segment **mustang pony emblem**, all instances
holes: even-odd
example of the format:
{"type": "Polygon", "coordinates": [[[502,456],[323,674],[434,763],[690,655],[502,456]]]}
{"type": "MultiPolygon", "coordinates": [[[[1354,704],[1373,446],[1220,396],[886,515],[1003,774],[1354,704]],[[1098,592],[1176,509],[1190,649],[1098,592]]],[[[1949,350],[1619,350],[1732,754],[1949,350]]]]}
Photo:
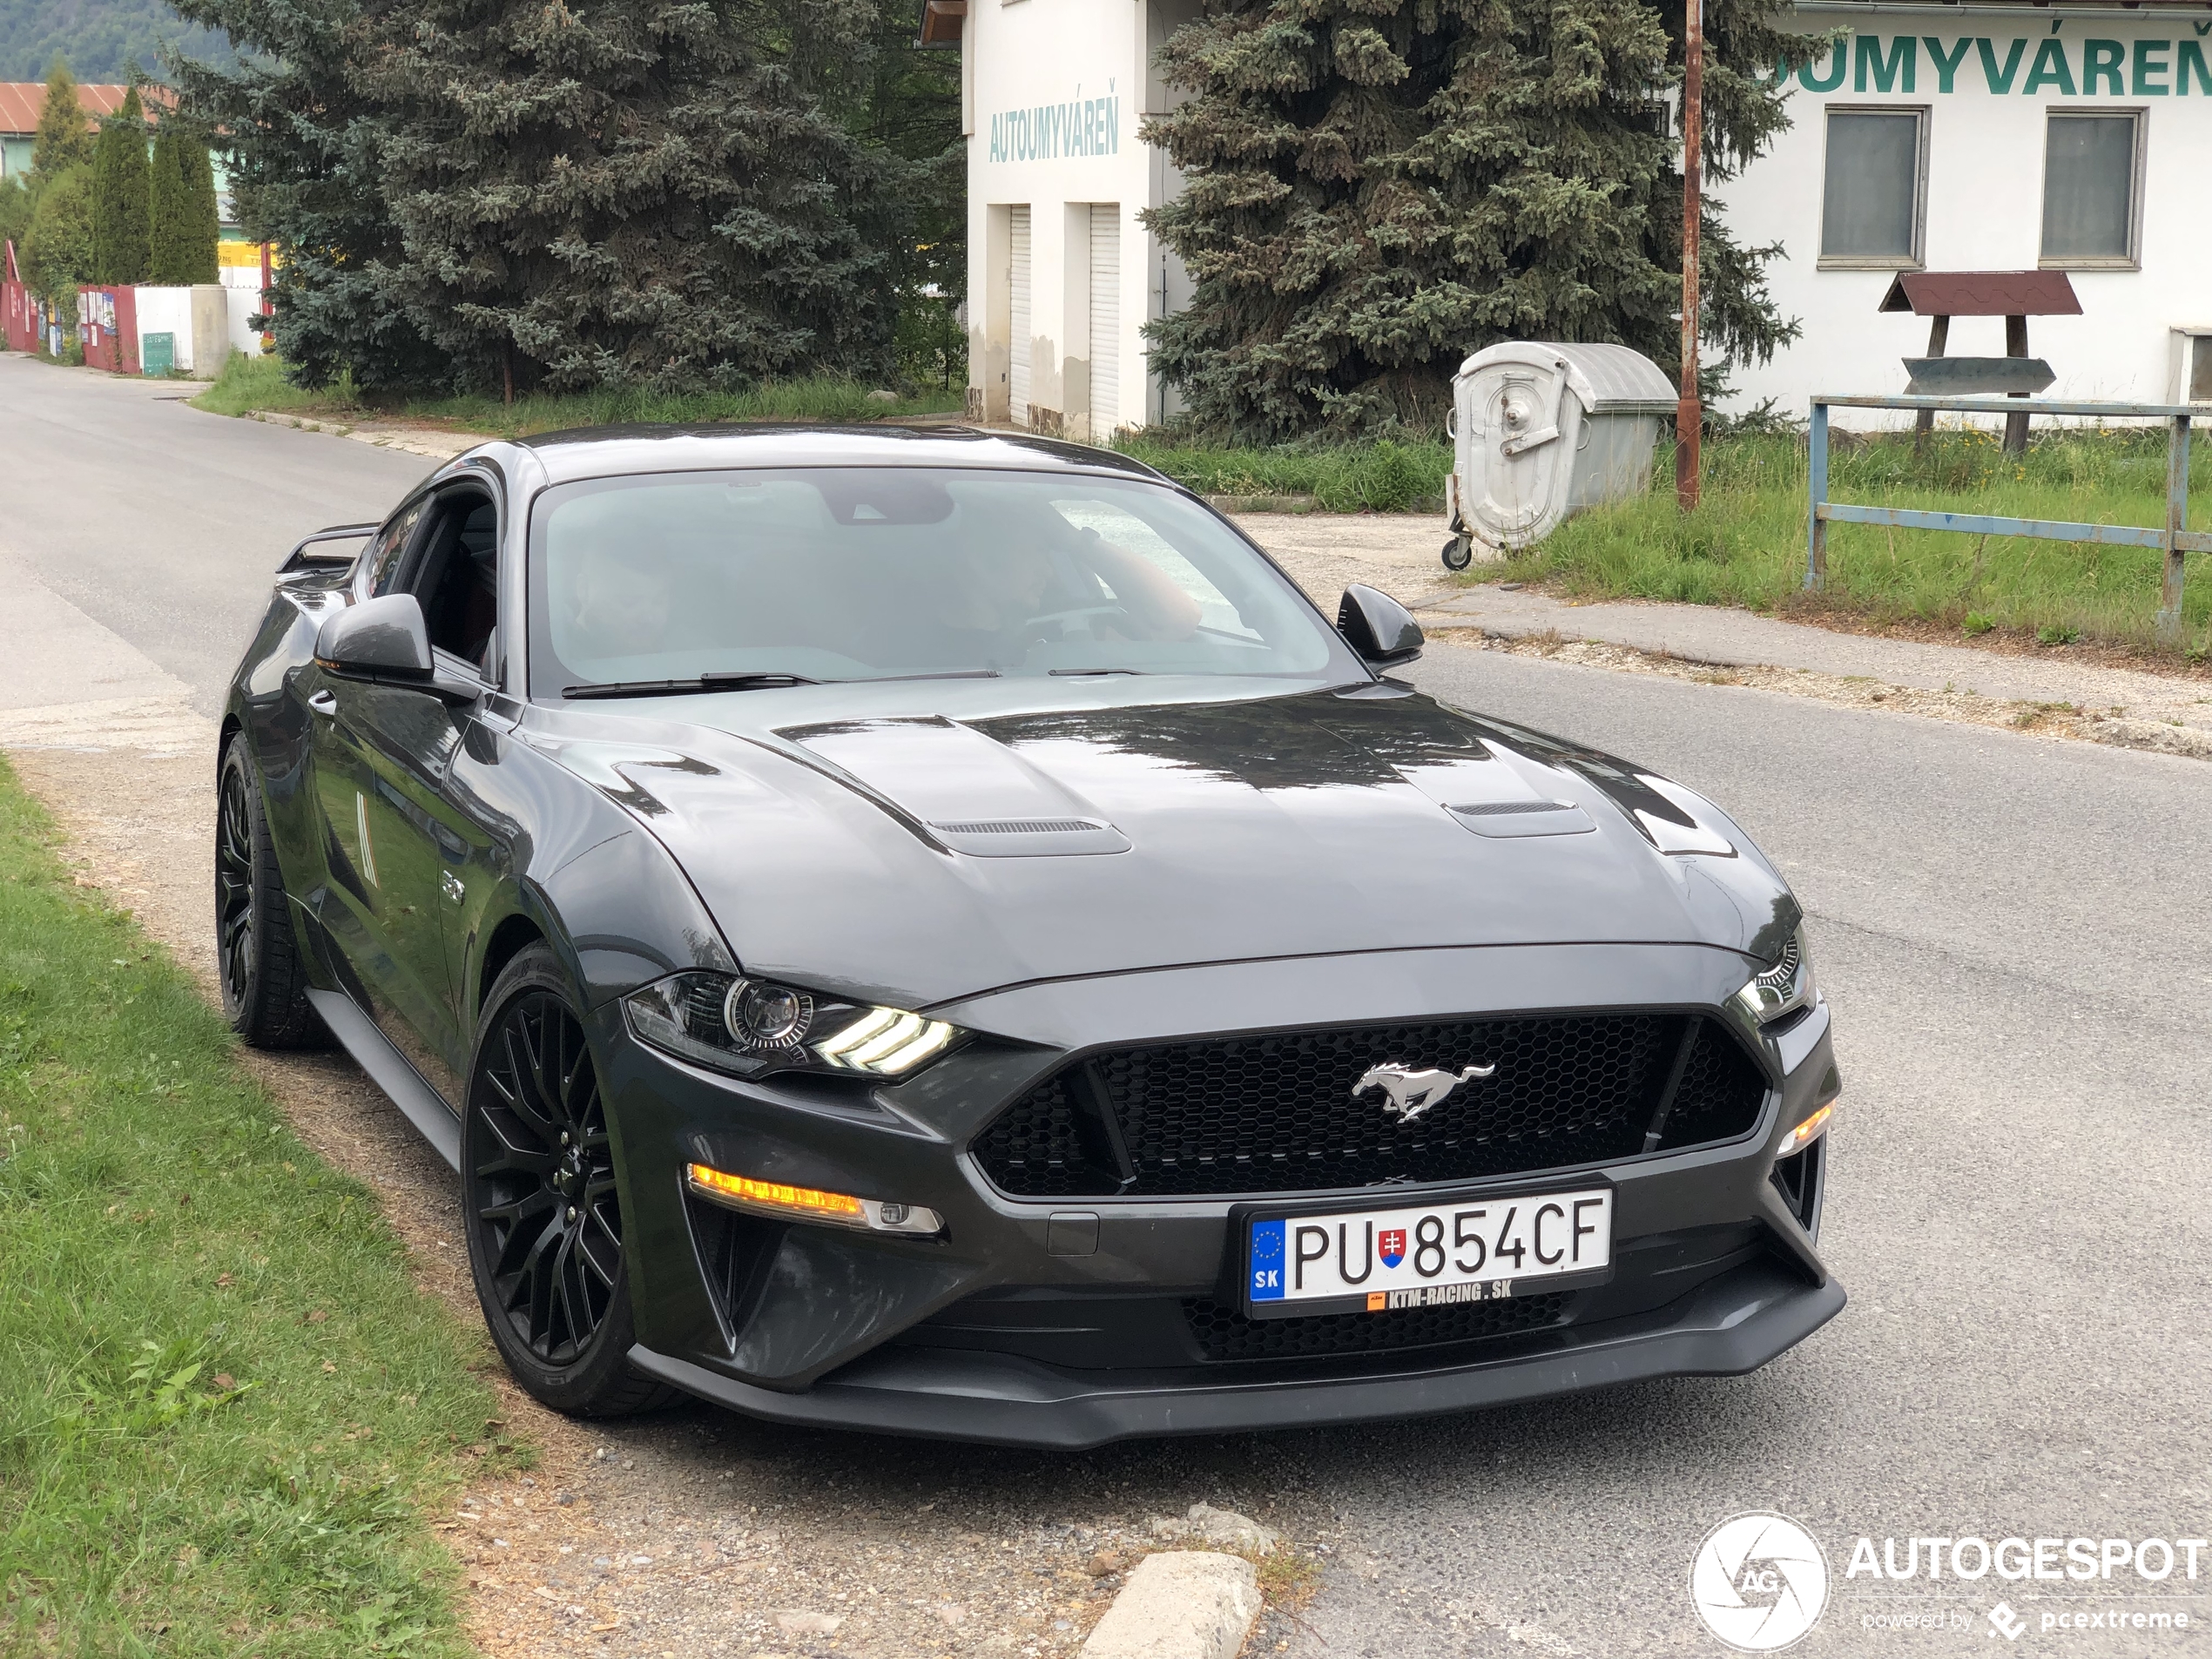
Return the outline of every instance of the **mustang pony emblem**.
{"type": "Polygon", "coordinates": [[[1495,1073],[1496,1066],[1471,1065],[1458,1073],[1435,1069],[1416,1070],[1398,1062],[1388,1062],[1368,1069],[1351,1092],[1355,1099],[1379,1086],[1386,1092],[1385,1114],[1398,1116],[1403,1123],[1411,1122],[1452,1093],[1462,1082],[1488,1078],[1495,1073]]]}

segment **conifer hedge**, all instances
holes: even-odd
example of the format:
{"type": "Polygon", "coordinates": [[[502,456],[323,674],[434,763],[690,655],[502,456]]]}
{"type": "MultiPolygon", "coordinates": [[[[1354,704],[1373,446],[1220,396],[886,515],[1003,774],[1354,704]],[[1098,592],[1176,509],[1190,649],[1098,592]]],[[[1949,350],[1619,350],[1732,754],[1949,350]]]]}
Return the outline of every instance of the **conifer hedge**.
{"type": "Polygon", "coordinates": [[[93,175],[93,230],[96,281],[111,284],[134,284],[146,280],[150,250],[149,230],[150,173],[146,125],[138,88],[132,86],[118,112],[103,123],[97,143],[93,175]]]}

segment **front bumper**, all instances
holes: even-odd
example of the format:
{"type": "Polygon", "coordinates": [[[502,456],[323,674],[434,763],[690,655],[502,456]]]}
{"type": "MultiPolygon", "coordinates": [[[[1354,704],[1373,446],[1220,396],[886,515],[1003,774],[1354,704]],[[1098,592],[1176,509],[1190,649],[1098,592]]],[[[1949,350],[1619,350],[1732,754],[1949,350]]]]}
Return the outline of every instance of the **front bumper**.
{"type": "MultiPolygon", "coordinates": [[[[1031,1047],[985,1046],[873,1096],[734,1082],[674,1063],[628,1039],[613,1008],[600,1011],[603,1069],[619,1161],[640,1370],[745,1413],[778,1421],[1069,1448],[1123,1438],[1396,1418],[1467,1409],[1666,1374],[1731,1374],[1756,1368],[1834,1316],[1844,1298],[1817,1256],[1818,1160],[1797,1163],[1798,1184],[1776,1176],[1777,1143],[1834,1085],[1824,1006],[1763,1045],[1770,1095],[1755,1129],[1734,1141],[1543,1175],[1608,1183],[1615,1191],[1615,1275],[1609,1284],[1557,1297],[1541,1317],[1415,1346],[1342,1342],[1259,1356],[1235,1298],[1243,1265],[1230,1200],[1013,1199],[994,1189],[963,1148],[1005,1103],[1068,1050],[1109,1035],[1248,1022],[1224,986],[1288,1025],[1363,1013],[1354,996],[1393,1010],[1561,1006],[1575,992],[1608,1006],[1718,1006],[1742,979],[1741,958],[1701,948],[1569,947],[1401,957],[1357,977],[1330,963],[1176,975],[1142,1007],[1112,1007],[1117,987],[1089,985],[1021,1021],[963,1020],[1031,1047]],[[941,1239],[901,1238],[731,1216],[683,1193],[687,1160],[780,1182],[932,1207],[948,1223],[941,1239]],[[1199,1328],[1207,1319],[1242,1326],[1211,1347],[1199,1328]]],[[[1329,1196],[1350,1210],[1372,1204],[1372,1189],[1354,1189],[1329,1196]]]]}
{"type": "Polygon", "coordinates": [[[762,1420],[806,1426],[862,1430],[1004,1445],[1079,1450],[1127,1438],[1238,1432],[1406,1419],[1508,1405],[1543,1397],[1673,1375],[1738,1375],[1756,1369],[1809,1335],[1844,1308],[1846,1294],[1833,1278],[1817,1286],[1781,1265],[1764,1261],[1737,1266],[1658,1311],[1603,1324],[1560,1328],[1522,1353],[1447,1369],[1420,1369],[1408,1355],[1395,1370],[1321,1380],[1206,1386],[1177,1381],[1148,1386],[1142,1374],[1067,1372],[1011,1356],[938,1349],[880,1349],[800,1393],[755,1386],[685,1359],[633,1347],[630,1359],[639,1370],[704,1399],[762,1420]]]}

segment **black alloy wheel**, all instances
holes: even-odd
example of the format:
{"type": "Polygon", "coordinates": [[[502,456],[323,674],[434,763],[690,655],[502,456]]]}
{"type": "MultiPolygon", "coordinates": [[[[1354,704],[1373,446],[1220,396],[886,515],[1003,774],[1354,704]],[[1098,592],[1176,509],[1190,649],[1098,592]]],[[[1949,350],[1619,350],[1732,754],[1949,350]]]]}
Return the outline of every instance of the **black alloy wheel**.
{"type": "Polygon", "coordinates": [[[253,829],[244,769],[226,765],[219,787],[215,882],[218,958],[226,1008],[238,1008],[246,1004],[256,958],[256,914],[253,865],[253,829]]]}
{"type": "Polygon", "coordinates": [[[224,748],[219,779],[213,898],[218,966],[224,1013],[233,1030],[255,1048],[277,1049],[316,1046],[327,1036],[306,995],[307,981],[247,739],[238,732],[224,748]]]}
{"type": "Polygon", "coordinates": [[[666,1391],[629,1370],[626,1356],[633,1339],[623,1255],[623,1222],[612,1150],[596,1067],[551,951],[536,945],[519,954],[501,976],[479,1033],[462,1138],[464,1199],[472,1269],[491,1333],[518,1381],[543,1404],[586,1416],[616,1416],[658,1404],[666,1391]]]}

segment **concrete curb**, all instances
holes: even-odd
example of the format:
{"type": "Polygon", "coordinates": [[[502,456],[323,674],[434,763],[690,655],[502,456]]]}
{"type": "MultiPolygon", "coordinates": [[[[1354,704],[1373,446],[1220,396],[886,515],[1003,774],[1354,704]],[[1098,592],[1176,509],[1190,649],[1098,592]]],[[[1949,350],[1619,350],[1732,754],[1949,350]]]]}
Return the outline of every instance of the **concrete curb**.
{"type": "Polygon", "coordinates": [[[1080,1659],[1235,1659],[1263,1607],[1255,1568],[1242,1557],[1216,1552],[1171,1550],[1147,1556],[1130,1574],[1122,1590],[1080,1650],[1080,1659]]]}
{"type": "Polygon", "coordinates": [[[246,411],[241,417],[267,424],[334,435],[437,460],[448,460],[486,440],[486,435],[450,433],[428,429],[398,428],[373,425],[357,426],[273,411],[246,411]]]}

